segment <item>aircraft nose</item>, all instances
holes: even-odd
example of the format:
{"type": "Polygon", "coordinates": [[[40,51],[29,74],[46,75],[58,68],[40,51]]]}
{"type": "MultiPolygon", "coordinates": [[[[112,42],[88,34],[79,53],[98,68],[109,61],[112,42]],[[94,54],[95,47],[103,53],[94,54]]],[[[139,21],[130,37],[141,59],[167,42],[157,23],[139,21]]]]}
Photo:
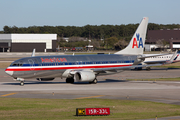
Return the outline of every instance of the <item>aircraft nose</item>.
{"type": "Polygon", "coordinates": [[[7,72],[5,73],[9,75],[12,76],[14,71],[7,71],[8,70],[4,71],[7,72]]]}

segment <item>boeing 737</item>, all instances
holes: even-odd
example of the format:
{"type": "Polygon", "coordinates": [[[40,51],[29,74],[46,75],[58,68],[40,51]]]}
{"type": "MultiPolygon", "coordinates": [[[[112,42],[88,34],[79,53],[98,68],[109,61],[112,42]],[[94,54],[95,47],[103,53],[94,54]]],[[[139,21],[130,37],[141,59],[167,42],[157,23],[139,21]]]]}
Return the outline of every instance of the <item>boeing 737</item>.
{"type": "MultiPolygon", "coordinates": [[[[102,75],[113,74],[121,72],[125,70],[126,70],[138,67],[146,67],[160,65],[162,64],[140,65],[139,64],[144,61],[144,60],[147,56],[143,57],[143,52],[148,22],[148,18],[144,17],[139,25],[130,42],[128,46],[124,49],[114,54],[108,54],[86,55],[70,55],[48,56],[38,56],[32,55],[32,57],[30,57],[22,58],[13,62],[5,71],[7,74],[14,78],[14,80],[20,81],[21,85],[24,85],[24,80],[26,79],[35,78],[40,81],[43,81],[52,80],[57,77],[66,78],[66,82],[68,83],[81,82],[97,83],[97,79],[96,79],[98,75],[102,75]]],[[[148,57],[152,57],[153,56],[148,56],[148,57]]]]}

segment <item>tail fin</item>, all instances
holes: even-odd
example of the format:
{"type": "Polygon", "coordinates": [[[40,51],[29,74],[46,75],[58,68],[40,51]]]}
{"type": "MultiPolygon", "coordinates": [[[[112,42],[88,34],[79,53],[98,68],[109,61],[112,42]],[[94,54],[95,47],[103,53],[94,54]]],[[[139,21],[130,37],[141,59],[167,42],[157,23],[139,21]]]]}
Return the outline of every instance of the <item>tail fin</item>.
{"type": "Polygon", "coordinates": [[[133,55],[131,54],[138,55],[142,55],[143,53],[145,40],[147,28],[148,22],[148,17],[144,17],[138,27],[131,40],[128,46],[124,49],[118,52],[114,53],[115,54],[128,54],[133,55]]]}

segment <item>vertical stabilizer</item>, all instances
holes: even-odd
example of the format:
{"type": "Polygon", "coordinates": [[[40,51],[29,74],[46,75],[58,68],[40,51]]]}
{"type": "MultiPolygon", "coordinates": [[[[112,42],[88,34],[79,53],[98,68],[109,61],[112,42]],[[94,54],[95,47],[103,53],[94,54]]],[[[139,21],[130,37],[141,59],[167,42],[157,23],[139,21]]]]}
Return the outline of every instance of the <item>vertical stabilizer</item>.
{"type": "Polygon", "coordinates": [[[126,54],[130,55],[128,54],[132,55],[134,54],[135,55],[142,55],[143,53],[145,40],[147,29],[148,21],[148,17],[144,17],[138,27],[132,38],[130,42],[126,48],[118,52],[114,53],[115,54],[126,54]]]}

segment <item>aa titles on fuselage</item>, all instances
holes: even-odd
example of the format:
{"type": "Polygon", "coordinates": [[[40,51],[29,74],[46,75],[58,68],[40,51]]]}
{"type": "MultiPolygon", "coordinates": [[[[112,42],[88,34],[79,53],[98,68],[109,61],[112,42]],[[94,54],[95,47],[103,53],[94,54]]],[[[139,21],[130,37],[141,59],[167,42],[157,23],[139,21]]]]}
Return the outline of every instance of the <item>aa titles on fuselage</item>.
{"type": "Polygon", "coordinates": [[[57,62],[55,63],[60,62],[67,62],[66,58],[57,58],[53,57],[55,58],[41,58],[41,62],[44,63],[54,63],[57,62]]]}

